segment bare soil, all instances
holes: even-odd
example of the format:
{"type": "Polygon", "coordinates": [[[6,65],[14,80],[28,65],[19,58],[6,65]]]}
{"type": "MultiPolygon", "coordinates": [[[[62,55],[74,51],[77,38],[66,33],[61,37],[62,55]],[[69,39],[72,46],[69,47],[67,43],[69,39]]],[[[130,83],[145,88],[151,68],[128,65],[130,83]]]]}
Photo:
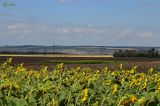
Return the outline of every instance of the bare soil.
{"type": "MultiPolygon", "coordinates": [[[[151,67],[159,70],[160,68],[160,58],[123,58],[105,57],[44,57],[26,57],[20,56],[18,57],[14,56],[12,61],[12,65],[18,66],[17,65],[17,64],[24,63],[24,66],[30,69],[34,69],[38,70],[42,68],[44,66],[48,66],[49,70],[53,70],[56,65],[54,64],[45,64],[46,61],[51,60],[66,60],[70,61],[75,60],[101,60],[114,61],[118,61],[123,63],[123,68],[126,69],[130,69],[136,65],[137,66],[139,71],[146,71],[151,67]]],[[[88,67],[92,69],[93,70],[100,70],[104,68],[104,67],[108,67],[110,70],[114,70],[118,68],[119,64],[119,63],[114,62],[116,63],[110,64],[65,64],[64,67],[67,68],[74,68],[80,66],[83,68],[84,67],[88,67]]],[[[2,63],[6,60],[12,56],[0,56],[0,63],[2,63]]]]}

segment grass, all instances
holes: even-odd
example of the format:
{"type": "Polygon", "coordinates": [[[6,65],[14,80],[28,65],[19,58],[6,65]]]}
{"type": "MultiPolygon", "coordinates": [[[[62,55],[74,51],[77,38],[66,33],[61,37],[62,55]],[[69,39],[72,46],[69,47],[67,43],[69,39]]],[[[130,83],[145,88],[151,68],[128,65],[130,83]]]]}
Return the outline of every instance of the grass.
{"type": "Polygon", "coordinates": [[[98,60],[49,60],[44,63],[49,64],[57,64],[61,63],[68,64],[110,64],[123,63],[119,61],[112,61],[98,60]]]}

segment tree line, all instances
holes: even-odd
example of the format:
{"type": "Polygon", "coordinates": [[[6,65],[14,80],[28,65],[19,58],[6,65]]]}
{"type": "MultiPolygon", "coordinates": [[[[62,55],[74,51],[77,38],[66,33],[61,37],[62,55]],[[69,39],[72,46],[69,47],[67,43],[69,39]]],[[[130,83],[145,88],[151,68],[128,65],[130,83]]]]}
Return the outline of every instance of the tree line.
{"type": "Polygon", "coordinates": [[[140,51],[134,50],[121,50],[114,52],[113,56],[116,57],[160,57],[159,51],[154,48],[150,49],[152,50],[138,50],[140,51]]]}

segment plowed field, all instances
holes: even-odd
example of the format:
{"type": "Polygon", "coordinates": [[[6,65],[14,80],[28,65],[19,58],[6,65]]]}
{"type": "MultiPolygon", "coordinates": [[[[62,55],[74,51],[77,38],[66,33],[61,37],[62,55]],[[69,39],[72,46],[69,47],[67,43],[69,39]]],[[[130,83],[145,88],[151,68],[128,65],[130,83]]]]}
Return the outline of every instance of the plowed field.
{"type": "Polygon", "coordinates": [[[116,69],[119,65],[121,63],[123,64],[123,68],[125,69],[129,69],[134,66],[137,65],[139,70],[141,71],[145,71],[149,68],[152,67],[158,69],[160,68],[160,58],[117,58],[105,56],[101,55],[103,56],[98,55],[96,58],[95,54],[93,57],[92,55],[90,56],[71,55],[67,56],[64,55],[60,56],[24,56],[2,56],[1,54],[0,59],[0,63],[3,63],[6,59],[11,57],[13,58],[12,63],[14,65],[21,64],[19,63],[24,63],[24,66],[28,68],[39,69],[43,66],[48,66],[51,71],[55,65],[57,65],[58,60],[60,62],[67,61],[70,63],[64,64],[65,68],[73,68],[79,66],[84,67],[88,67],[94,70],[98,70],[103,68],[106,67],[107,67],[112,70],[116,69]],[[88,64],[82,62],[81,64],[77,63],[74,61],[88,61],[92,63],[87,63],[88,64]],[[73,60],[75,63],[71,64],[70,64],[73,60]],[[92,64],[93,61],[95,63],[93,64],[92,64]],[[100,62],[103,61],[103,63],[100,62]],[[98,61],[97,63],[95,62],[98,61]],[[56,60],[56,64],[55,62],[56,60]]]}

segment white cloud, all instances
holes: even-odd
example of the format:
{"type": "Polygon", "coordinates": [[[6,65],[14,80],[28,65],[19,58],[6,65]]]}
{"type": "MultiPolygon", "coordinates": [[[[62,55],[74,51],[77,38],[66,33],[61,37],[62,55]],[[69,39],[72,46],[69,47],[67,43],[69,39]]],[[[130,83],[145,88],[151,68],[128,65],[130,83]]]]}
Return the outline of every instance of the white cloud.
{"type": "Polygon", "coordinates": [[[154,32],[150,31],[146,32],[139,33],[139,36],[146,38],[151,38],[155,36],[156,34],[154,32]]]}
{"type": "Polygon", "coordinates": [[[130,35],[134,33],[130,30],[128,29],[121,31],[118,35],[122,37],[130,36],[130,35]]]}
{"type": "Polygon", "coordinates": [[[41,24],[37,23],[21,22],[2,22],[0,25],[0,40],[1,44],[9,44],[7,43],[14,44],[36,44],[45,45],[53,43],[51,42],[56,42],[57,44],[68,45],[119,45],[139,45],[145,45],[152,37],[153,42],[156,41],[157,43],[157,38],[159,37],[160,33],[159,31],[147,30],[149,29],[145,30],[138,29],[134,30],[131,28],[126,28],[108,27],[101,27],[89,25],[84,26],[76,25],[71,25],[41,24]]]}
{"type": "Polygon", "coordinates": [[[13,23],[2,26],[5,27],[5,31],[6,29],[8,33],[12,31],[14,31],[18,33],[23,33],[28,32],[26,33],[30,32],[30,34],[35,33],[39,33],[43,34],[48,33],[65,34],[75,33],[82,34],[103,34],[112,33],[110,29],[106,27],[106,28],[97,27],[87,26],[80,26],[64,25],[54,25],[40,24],[22,23],[24,22],[20,23],[13,23]]]}

